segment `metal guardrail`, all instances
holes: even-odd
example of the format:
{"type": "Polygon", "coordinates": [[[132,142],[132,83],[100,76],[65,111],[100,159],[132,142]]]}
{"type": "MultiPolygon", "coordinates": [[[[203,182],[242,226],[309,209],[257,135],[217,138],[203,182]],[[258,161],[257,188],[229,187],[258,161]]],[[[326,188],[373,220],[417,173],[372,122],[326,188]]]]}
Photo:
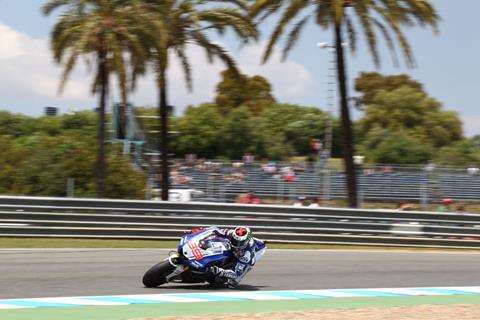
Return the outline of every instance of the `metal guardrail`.
{"type": "Polygon", "coordinates": [[[0,236],[9,237],[64,237],[87,238],[142,239],[172,240],[179,238],[183,232],[194,227],[215,225],[224,226],[248,225],[252,227],[258,237],[272,242],[334,244],[386,246],[431,247],[480,249],[480,215],[470,214],[381,210],[364,210],[257,205],[220,204],[191,202],[187,203],[117,200],[22,197],[14,197],[0,196],[0,236]]]}

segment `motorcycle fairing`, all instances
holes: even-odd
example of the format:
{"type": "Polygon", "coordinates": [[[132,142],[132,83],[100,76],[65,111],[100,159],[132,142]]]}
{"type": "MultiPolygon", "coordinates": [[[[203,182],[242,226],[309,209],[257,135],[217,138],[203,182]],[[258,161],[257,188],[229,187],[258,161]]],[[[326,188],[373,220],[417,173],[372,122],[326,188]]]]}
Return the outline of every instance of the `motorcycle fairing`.
{"type": "Polygon", "coordinates": [[[207,268],[213,265],[222,265],[233,255],[230,249],[230,244],[228,240],[222,237],[218,237],[213,228],[208,228],[193,234],[188,234],[182,237],[178,250],[186,258],[185,263],[189,266],[199,271],[206,271],[207,268]]]}

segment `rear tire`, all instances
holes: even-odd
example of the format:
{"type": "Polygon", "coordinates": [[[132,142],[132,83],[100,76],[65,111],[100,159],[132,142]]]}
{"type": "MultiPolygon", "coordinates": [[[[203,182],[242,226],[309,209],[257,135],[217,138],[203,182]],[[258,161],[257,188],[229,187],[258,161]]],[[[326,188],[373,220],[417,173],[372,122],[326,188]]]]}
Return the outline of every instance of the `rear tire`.
{"type": "Polygon", "coordinates": [[[169,261],[162,261],[149,269],[144,275],[142,281],[146,288],[151,288],[156,287],[163,284],[167,281],[166,277],[175,270],[175,267],[170,264],[169,261]]]}

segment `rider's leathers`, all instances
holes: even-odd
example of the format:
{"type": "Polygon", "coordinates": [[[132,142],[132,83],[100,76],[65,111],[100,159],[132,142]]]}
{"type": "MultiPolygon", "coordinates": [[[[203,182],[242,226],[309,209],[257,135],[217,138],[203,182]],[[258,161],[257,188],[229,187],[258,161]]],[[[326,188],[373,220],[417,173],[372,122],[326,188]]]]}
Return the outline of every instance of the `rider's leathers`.
{"type": "MultiPolygon", "coordinates": [[[[238,250],[232,250],[237,262],[233,268],[223,270],[219,276],[226,278],[231,285],[238,285],[244,276],[251,270],[254,265],[256,261],[256,255],[257,253],[254,238],[252,238],[244,249],[238,250]]],[[[217,235],[225,238],[230,239],[234,229],[222,228],[215,228],[214,231],[217,235]]]]}

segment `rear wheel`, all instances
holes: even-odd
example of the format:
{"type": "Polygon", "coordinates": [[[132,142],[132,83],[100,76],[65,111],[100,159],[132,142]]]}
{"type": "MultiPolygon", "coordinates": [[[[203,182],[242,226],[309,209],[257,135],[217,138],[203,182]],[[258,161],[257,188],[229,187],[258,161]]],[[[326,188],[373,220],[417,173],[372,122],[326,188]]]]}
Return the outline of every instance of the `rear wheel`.
{"type": "Polygon", "coordinates": [[[149,269],[144,275],[142,281],[145,286],[149,288],[156,287],[167,282],[166,277],[175,270],[175,267],[170,264],[169,261],[162,261],[149,269]]]}

